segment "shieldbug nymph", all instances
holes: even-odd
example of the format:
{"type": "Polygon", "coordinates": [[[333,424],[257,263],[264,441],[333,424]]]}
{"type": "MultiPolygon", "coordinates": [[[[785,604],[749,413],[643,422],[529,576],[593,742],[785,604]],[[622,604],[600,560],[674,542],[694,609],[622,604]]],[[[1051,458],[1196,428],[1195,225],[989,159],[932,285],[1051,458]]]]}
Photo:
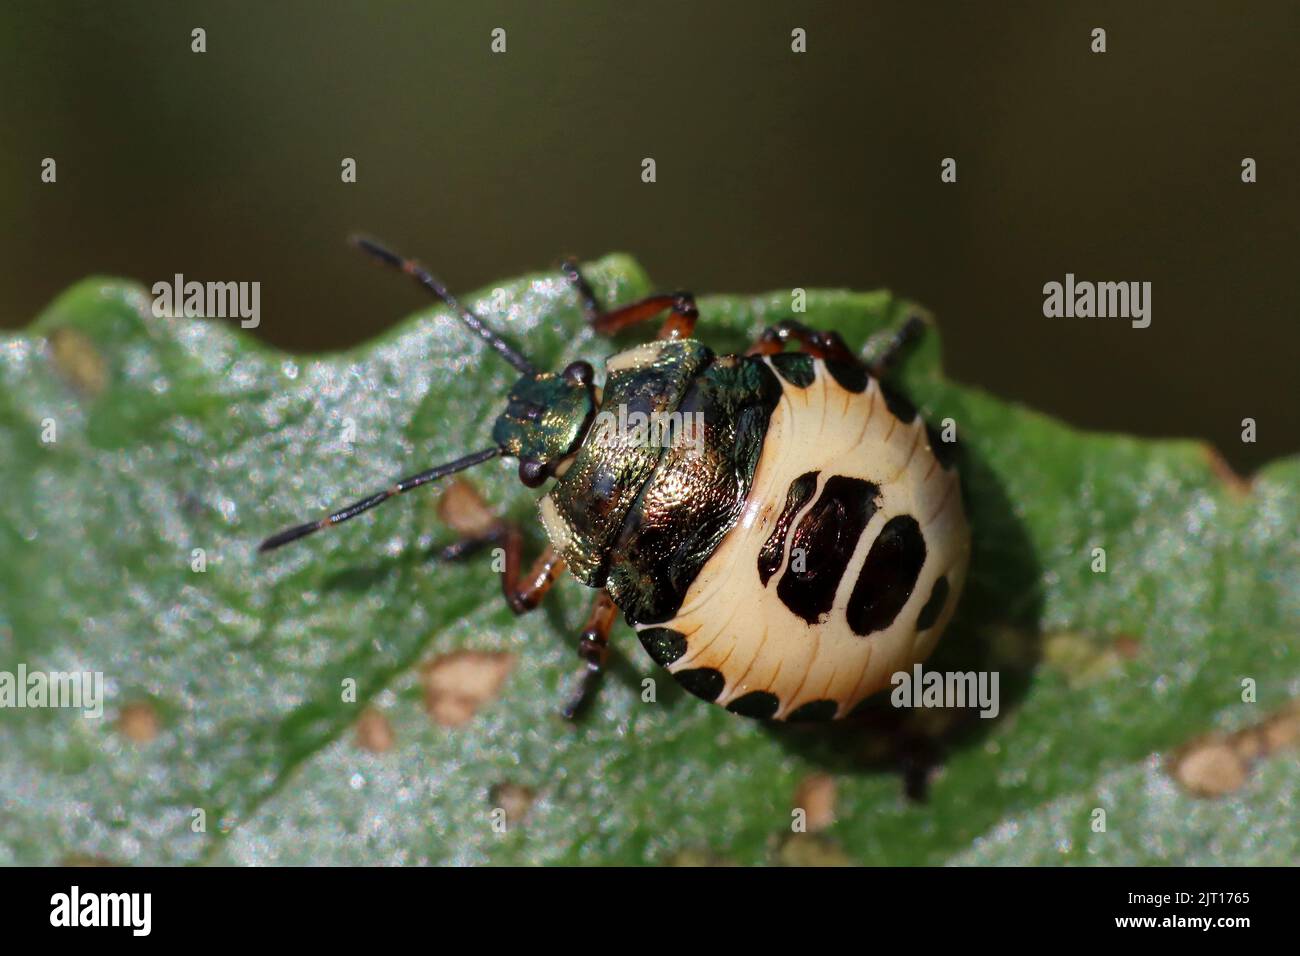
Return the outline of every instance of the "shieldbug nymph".
{"type": "Polygon", "coordinates": [[[903,346],[924,328],[919,319],[908,320],[871,362],[857,357],[836,332],[813,331],[790,318],[767,329],[744,354],[717,355],[693,336],[699,312],[690,293],[659,294],[609,312],[601,311],[591,288],[573,263],[563,266],[595,331],[610,334],[668,313],[657,339],[606,358],[603,384],[585,360],[555,372],[540,371],[418,264],[362,238],[360,249],[413,277],[521,374],[492,430],[493,446],[409,477],[321,519],[285,530],[261,543],[264,552],[352,518],[399,494],[497,457],[517,458],[520,480],[531,489],[553,482],[539,505],[549,545],[527,574],[521,572],[522,534],[502,522],[462,515],[463,550],[490,539],[505,549],[503,589],[510,607],[521,613],[535,608],[564,569],[598,593],[578,646],[582,671],[563,713],[572,717],[591,696],[606,658],[610,632],[620,609],[650,656],[693,694],[743,716],[790,721],[838,719],[930,653],[954,612],[969,565],[970,540],[958,475],[912,405],[883,382],[903,346]],[[672,441],[650,441],[647,432],[609,424],[631,422],[677,421],[672,441]]]}

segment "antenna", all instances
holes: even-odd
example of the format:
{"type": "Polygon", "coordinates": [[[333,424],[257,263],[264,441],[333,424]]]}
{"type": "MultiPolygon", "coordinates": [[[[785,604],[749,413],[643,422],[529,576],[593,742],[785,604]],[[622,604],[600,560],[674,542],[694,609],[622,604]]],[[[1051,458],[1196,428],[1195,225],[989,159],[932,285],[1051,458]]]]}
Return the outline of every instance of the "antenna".
{"type": "Polygon", "coordinates": [[[466,469],[501,455],[503,450],[495,447],[467,455],[456,460],[399,480],[387,489],[373,494],[319,520],[294,526],[267,538],[259,547],[259,553],[267,552],[328,527],[347,521],[397,495],[443,477],[466,469]]]}
{"type": "Polygon", "coordinates": [[[474,313],[460,303],[451,293],[442,282],[413,260],[401,256],[369,238],[356,236],[351,240],[355,246],[385,264],[411,276],[423,287],[455,312],[464,324],[487,343],[499,355],[523,375],[537,375],[537,370],[528,360],[491,329],[474,313]]]}

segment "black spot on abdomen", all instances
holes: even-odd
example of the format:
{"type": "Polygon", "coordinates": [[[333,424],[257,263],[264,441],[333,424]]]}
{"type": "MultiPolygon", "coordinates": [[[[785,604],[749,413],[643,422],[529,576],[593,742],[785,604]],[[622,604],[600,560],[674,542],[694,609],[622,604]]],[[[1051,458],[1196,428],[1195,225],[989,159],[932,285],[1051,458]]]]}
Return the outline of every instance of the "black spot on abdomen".
{"type": "Polygon", "coordinates": [[[805,353],[789,352],[770,355],[769,360],[783,380],[799,388],[805,388],[812,384],[816,376],[813,358],[805,353]]]}
{"type": "Polygon", "coordinates": [[[638,631],[637,635],[649,656],[660,665],[666,667],[680,658],[687,650],[687,641],[683,634],[670,628],[662,627],[654,627],[638,631]]]}
{"type": "Polygon", "coordinates": [[[898,391],[886,386],[881,382],[880,389],[886,405],[890,412],[904,424],[912,422],[917,417],[917,409],[905,395],[898,391]]]}
{"type": "Polygon", "coordinates": [[[798,511],[804,506],[814,493],[819,472],[813,471],[804,474],[795,479],[789,487],[785,504],[773,530],[759,552],[757,563],[758,571],[762,584],[766,586],[770,578],[780,567],[785,556],[785,543],[790,525],[798,511]]]}
{"type": "Polygon", "coordinates": [[[879,490],[877,486],[859,478],[833,476],[828,478],[820,496],[798,524],[792,537],[790,554],[786,569],[777,585],[777,595],[787,608],[810,624],[818,622],[831,608],[837,588],[864,528],[875,511],[879,490]]]}
{"type": "Polygon", "coordinates": [[[734,714],[759,719],[767,719],[772,717],[779,708],[779,699],[768,691],[752,691],[732,701],[726,709],[734,714]]]}
{"type": "Polygon", "coordinates": [[[864,392],[869,382],[869,374],[863,365],[852,363],[848,363],[827,358],[824,363],[827,370],[840,387],[850,392],[859,393],[864,392]]]}
{"type": "Polygon", "coordinates": [[[942,611],[949,593],[949,587],[946,576],[941,576],[935,582],[930,596],[921,610],[917,622],[917,632],[925,631],[934,625],[942,611]]]}
{"type": "Polygon", "coordinates": [[[673,676],[685,690],[706,701],[713,702],[725,687],[725,677],[716,669],[704,667],[674,672],[673,676]]]}
{"type": "Polygon", "coordinates": [[[872,544],[853,590],[847,609],[847,620],[854,633],[863,635],[889,627],[910,597],[926,557],[925,541],[917,521],[909,515],[899,515],[888,521],[872,544]]]}
{"type": "Polygon", "coordinates": [[[944,469],[950,469],[955,462],[958,452],[957,441],[950,442],[944,441],[940,432],[931,426],[927,424],[927,435],[932,453],[944,469]]]}
{"type": "Polygon", "coordinates": [[[804,722],[823,721],[833,719],[838,708],[837,701],[826,699],[806,702],[787,716],[787,721],[794,722],[804,722]]]}

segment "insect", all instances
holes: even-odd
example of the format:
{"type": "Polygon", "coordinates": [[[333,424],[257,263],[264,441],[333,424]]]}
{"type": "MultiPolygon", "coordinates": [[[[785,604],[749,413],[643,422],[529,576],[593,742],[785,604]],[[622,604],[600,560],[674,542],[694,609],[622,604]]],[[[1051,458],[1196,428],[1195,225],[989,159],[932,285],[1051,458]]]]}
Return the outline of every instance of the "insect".
{"type": "Polygon", "coordinates": [[[416,474],[316,521],[289,528],[261,543],[264,552],[353,518],[396,495],[501,456],[517,459],[519,479],[531,489],[553,481],[539,507],[549,546],[523,574],[520,530],[493,518],[473,495],[453,500],[446,516],[465,536],[453,553],[494,541],[504,549],[503,591],[511,608],[520,614],[536,607],[564,569],[598,593],[578,642],[581,672],[563,713],[572,718],[591,697],[606,659],[611,630],[621,609],[649,655],[692,694],[748,717],[791,721],[839,719],[889,683],[891,675],[927,658],[953,613],[968,569],[970,541],[957,470],[911,404],[882,381],[904,347],[924,328],[919,318],[904,323],[873,362],[862,361],[835,332],[814,331],[789,318],[767,329],[744,354],[718,355],[692,336],[699,313],[690,293],[659,294],[605,313],[574,263],[563,265],[593,329],[606,335],[667,314],[656,339],[608,357],[601,385],[590,363],[577,360],[557,373],[539,370],[423,268],[366,238],[355,243],[376,259],[413,277],[520,374],[493,428],[493,446],[416,474]],[[632,420],[678,415],[673,440],[650,442],[644,430],[603,426],[632,420]],[[693,442],[682,441],[688,422],[698,426],[693,442]]]}

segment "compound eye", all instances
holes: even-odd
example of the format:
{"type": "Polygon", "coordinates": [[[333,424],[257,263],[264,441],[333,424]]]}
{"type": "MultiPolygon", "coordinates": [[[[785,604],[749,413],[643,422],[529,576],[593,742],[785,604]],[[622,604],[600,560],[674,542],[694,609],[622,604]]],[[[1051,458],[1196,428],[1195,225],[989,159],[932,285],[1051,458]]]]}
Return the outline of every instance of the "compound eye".
{"type": "Polygon", "coordinates": [[[590,363],[583,361],[576,361],[569,364],[562,372],[562,378],[576,385],[585,386],[591,385],[594,380],[594,370],[590,363]]]}
{"type": "Polygon", "coordinates": [[[536,488],[543,484],[548,478],[548,469],[543,463],[534,459],[521,459],[519,465],[519,478],[524,485],[530,488],[536,488]]]}

